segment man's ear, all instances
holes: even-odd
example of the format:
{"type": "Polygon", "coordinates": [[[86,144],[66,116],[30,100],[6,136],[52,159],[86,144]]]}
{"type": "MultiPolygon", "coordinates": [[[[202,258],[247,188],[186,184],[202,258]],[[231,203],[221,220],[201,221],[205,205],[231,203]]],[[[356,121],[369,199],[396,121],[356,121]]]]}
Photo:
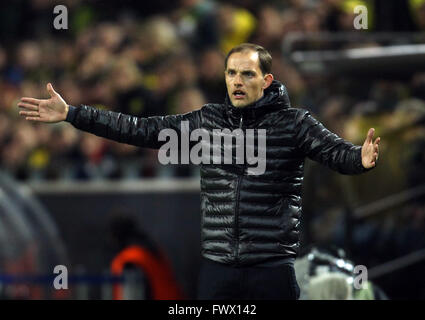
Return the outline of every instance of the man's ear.
{"type": "Polygon", "coordinates": [[[263,88],[263,90],[269,87],[273,81],[274,79],[273,75],[271,73],[264,75],[264,80],[265,82],[263,88]]]}

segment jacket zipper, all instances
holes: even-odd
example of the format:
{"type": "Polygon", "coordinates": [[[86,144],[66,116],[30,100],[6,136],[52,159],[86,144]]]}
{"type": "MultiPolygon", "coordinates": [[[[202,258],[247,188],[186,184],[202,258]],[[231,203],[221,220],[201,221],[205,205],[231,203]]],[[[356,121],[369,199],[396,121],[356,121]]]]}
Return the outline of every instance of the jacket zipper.
{"type": "MultiPolygon", "coordinates": [[[[235,235],[236,239],[235,254],[235,260],[237,266],[239,263],[239,220],[238,222],[239,216],[239,212],[240,192],[240,188],[241,182],[243,178],[244,173],[244,169],[242,173],[238,178],[236,191],[237,199],[237,200],[235,208],[235,235]]],[[[243,121],[243,117],[241,113],[239,128],[240,129],[242,129],[243,121]]],[[[244,160],[244,167],[245,165],[245,158],[244,160]]]]}

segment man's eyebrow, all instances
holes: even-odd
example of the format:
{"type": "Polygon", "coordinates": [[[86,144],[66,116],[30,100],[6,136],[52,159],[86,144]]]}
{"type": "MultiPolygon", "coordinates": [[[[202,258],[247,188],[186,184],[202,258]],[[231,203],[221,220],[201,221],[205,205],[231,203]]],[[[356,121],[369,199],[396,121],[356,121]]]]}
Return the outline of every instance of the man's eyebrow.
{"type": "MultiPolygon", "coordinates": [[[[249,69],[244,69],[246,70],[243,70],[240,72],[244,74],[249,73],[254,73],[255,75],[256,71],[255,70],[249,69]]],[[[228,68],[227,71],[227,72],[231,71],[236,72],[236,70],[232,68],[228,68]]]]}

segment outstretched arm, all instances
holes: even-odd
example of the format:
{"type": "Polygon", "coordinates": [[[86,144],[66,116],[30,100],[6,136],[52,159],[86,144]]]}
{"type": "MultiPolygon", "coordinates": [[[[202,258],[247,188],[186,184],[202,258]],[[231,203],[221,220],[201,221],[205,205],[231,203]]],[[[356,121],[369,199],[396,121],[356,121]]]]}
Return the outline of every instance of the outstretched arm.
{"type": "Polygon", "coordinates": [[[375,143],[373,140],[374,128],[369,130],[363,146],[357,146],[343,139],[334,133],[330,131],[321,123],[312,116],[308,111],[300,109],[297,113],[294,124],[297,142],[297,145],[304,155],[330,168],[343,174],[358,174],[370,170],[375,167],[378,156],[380,137],[376,138],[375,143]]]}
{"type": "Polygon", "coordinates": [[[17,105],[25,110],[20,111],[20,115],[25,116],[27,120],[52,123],[62,121],[68,121],[76,128],[116,141],[143,147],[158,148],[166,142],[157,140],[161,130],[166,129],[174,129],[179,136],[182,130],[189,132],[200,127],[201,119],[201,111],[199,110],[180,115],[154,116],[156,117],[143,118],[105,110],[101,110],[88,106],[83,105],[79,107],[75,107],[67,104],[61,96],[55,91],[49,82],[47,89],[50,95],[50,99],[37,99],[24,97],[17,105]]]}

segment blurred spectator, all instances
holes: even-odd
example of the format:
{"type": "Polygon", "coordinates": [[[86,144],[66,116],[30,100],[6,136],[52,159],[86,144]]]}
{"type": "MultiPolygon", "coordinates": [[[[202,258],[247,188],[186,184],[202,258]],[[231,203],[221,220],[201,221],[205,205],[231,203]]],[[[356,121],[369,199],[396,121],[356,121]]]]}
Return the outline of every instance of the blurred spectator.
{"type": "Polygon", "coordinates": [[[220,35],[220,47],[223,53],[227,53],[232,48],[241,43],[246,42],[253,33],[256,27],[257,23],[255,18],[248,10],[231,5],[226,3],[221,5],[218,11],[218,16],[220,35]]]}
{"type": "Polygon", "coordinates": [[[284,27],[284,19],[281,18],[281,12],[275,8],[271,6],[263,6],[260,10],[258,14],[259,19],[258,23],[258,27],[256,29],[256,33],[252,42],[256,43],[266,48],[270,51],[280,50],[280,48],[284,27]]]}
{"type": "Polygon", "coordinates": [[[409,0],[409,6],[414,20],[418,29],[421,30],[425,30],[425,1],[421,0],[409,0]]]}
{"type": "Polygon", "coordinates": [[[177,24],[179,34],[186,40],[194,51],[198,51],[210,48],[211,47],[217,47],[219,40],[217,17],[217,7],[214,1],[206,0],[181,0],[180,2],[181,6],[176,14],[178,19],[177,24]]]}
{"type": "Polygon", "coordinates": [[[121,209],[115,209],[110,213],[108,230],[109,240],[109,246],[114,255],[111,262],[111,273],[116,276],[124,275],[129,271],[136,276],[137,281],[132,281],[131,286],[135,289],[131,291],[132,297],[126,297],[126,292],[125,287],[117,284],[113,286],[113,298],[117,300],[125,299],[164,300],[172,299],[173,300],[181,299],[183,296],[180,288],[174,277],[171,265],[163,251],[154,242],[138,225],[136,219],[121,209]]]}
{"type": "Polygon", "coordinates": [[[219,50],[215,49],[209,49],[202,52],[199,59],[199,65],[198,69],[199,75],[199,85],[201,89],[205,95],[208,102],[219,103],[223,101],[226,94],[224,76],[224,56],[219,50]]]}

